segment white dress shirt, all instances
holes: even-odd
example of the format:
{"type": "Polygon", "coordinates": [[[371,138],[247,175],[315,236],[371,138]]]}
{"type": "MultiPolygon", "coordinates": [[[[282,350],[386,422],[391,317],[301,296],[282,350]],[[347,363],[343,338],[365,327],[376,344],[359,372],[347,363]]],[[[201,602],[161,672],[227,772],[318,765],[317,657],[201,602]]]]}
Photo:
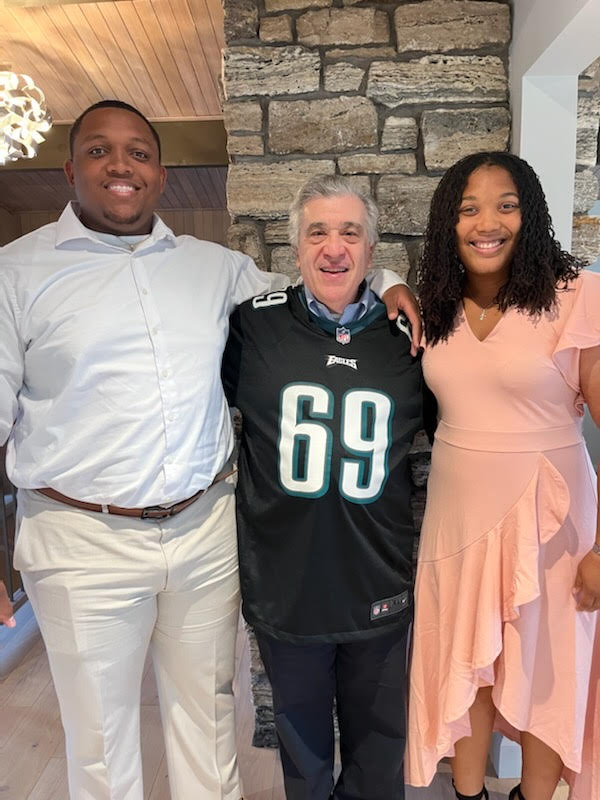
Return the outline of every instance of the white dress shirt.
{"type": "MultiPolygon", "coordinates": [[[[228,331],[228,317],[235,306],[250,297],[283,287],[290,282],[285,276],[260,272],[248,256],[186,235],[178,237],[156,216],[151,234],[136,244],[87,229],[79,220],[71,203],[57,221],[0,248],[0,444],[8,438],[7,473],[15,485],[29,489],[49,487],[78,500],[132,507],[175,503],[208,486],[227,460],[233,446],[230,416],[220,380],[221,357],[228,331]]],[[[393,274],[381,275],[371,284],[379,293],[399,279],[393,274]]]]}

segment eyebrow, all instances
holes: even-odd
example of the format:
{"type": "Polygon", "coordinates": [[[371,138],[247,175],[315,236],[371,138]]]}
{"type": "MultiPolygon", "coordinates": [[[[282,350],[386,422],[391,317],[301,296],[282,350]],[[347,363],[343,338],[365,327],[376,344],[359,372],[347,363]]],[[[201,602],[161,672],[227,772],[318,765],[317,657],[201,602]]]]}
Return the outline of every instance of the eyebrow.
{"type": "MultiPolygon", "coordinates": [[[[354,228],[358,230],[363,230],[363,226],[359,223],[351,221],[347,221],[340,224],[339,229],[354,228]]],[[[309,225],[307,229],[307,233],[313,232],[313,230],[325,228],[329,229],[329,227],[326,223],[322,222],[314,222],[309,225]]]]}
{"type": "MultiPolygon", "coordinates": [[[[85,144],[95,140],[99,140],[110,141],[110,138],[106,134],[100,133],[93,133],[86,136],[81,139],[81,143],[85,144]]],[[[132,137],[129,141],[129,143],[139,143],[144,144],[147,146],[152,146],[152,141],[143,137],[132,137]]]]}
{"type": "MultiPolygon", "coordinates": [[[[518,193],[510,191],[511,192],[507,192],[500,195],[500,198],[504,198],[509,196],[513,196],[519,199],[519,197],[518,193]]],[[[477,200],[477,197],[474,195],[470,195],[468,196],[466,195],[461,198],[461,202],[467,200],[477,200]]]]}

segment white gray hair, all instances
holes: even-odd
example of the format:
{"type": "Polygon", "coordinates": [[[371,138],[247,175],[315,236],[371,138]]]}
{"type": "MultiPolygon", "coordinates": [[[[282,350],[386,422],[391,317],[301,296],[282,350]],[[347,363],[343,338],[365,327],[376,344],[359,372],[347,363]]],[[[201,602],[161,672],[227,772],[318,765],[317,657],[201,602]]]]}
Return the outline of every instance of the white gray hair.
{"type": "Polygon", "coordinates": [[[377,226],[379,214],[377,206],[371,195],[361,190],[348,178],[338,175],[320,175],[309,179],[298,191],[289,209],[288,235],[289,241],[293,248],[297,249],[299,241],[302,214],[305,206],[310,200],[322,197],[355,196],[362,202],[365,208],[368,243],[372,246],[376,244],[378,240],[377,226]]]}

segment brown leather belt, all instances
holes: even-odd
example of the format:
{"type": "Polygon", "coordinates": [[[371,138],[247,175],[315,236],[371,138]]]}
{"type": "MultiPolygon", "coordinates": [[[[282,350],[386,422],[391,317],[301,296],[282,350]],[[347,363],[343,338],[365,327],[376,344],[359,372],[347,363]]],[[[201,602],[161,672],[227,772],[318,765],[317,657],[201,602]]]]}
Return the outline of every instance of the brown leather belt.
{"type": "Polygon", "coordinates": [[[216,483],[230,476],[236,472],[236,468],[229,465],[217,475],[207,489],[203,489],[186,499],[167,507],[158,505],[141,508],[130,508],[111,505],[105,505],[81,501],[66,496],[51,488],[38,488],[36,491],[54,500],[73,507],[92,512],[109,514],[146,519],[159,520],[174,516],[191,505],[216,483]]]}

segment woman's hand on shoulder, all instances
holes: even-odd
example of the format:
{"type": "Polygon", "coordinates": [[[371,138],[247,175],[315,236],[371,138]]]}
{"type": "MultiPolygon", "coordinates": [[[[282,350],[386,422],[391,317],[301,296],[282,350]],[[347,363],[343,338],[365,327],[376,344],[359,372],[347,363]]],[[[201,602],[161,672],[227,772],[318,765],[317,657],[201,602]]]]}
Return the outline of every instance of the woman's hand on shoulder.
{"type": "Polygon", "coordinates": [[[591,550],[581,561],[578,566],[573,592],[577,602],[577,610],[584,611],[595,611],[600,609],[600,556],[591,550]]]}

